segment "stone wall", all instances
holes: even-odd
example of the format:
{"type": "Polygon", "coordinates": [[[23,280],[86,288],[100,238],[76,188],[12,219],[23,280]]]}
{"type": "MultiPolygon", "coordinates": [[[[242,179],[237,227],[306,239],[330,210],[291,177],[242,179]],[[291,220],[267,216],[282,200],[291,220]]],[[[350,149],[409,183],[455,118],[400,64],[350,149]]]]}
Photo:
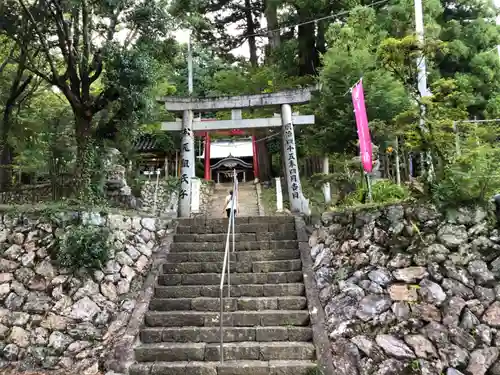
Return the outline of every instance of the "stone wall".
{"type": "Polygon", "coordinates": [[[208,181],[202,180],[200,192],[200,212],[197,214],[192,215],[195,216],[206,216],[209,211],[211,201],[213,193],[215,188],[215,183],[214,185],[213,181],[208,181]]]}
{"type": "Polygon", "coordinates": [[[64,369],[69,373],[96,374],[102,367],[115,342],[124,334],[132,313],[145,276],[148,272],[160,240],[166,234],[169,222],[152,218],[131,217],[116,215],[66,213],[47,219],[34,216],[0,214],[0,367],[17,363],[25,368],[64,369]],[[57,237],[70,228],[65,226],[76,217],[89,224],[109,227],[111,231],[110,240],[113,244],[110,259],[102,270],[91,272],[73,272],[56,267],[50,256],[57,237]]]}
{"type": "MultiPolygon", "coordinates": [[[[0,204],[32,204],[49,201],[53,199],[53,194],[54,186],[48,182],[43,184],[15,186],[5,191],[0,192],[0,204]]],[[[66,189],[59,185],[59,193],[64,195],[66,189]]]]}
{"type": "Polygon", "coordinates": [[[178,201],[177,193],[170,188],[164,182],[160,182],[156,194],[157,194],[156,201],[156,213],[153,212],[154,208],[156,180],[152,180],[150,181],[146,181],[143,186],[141,192],[142,210],[157,215],[168,215],[173,217],[176,216],[178,201]]]}
{"type": "Polygon", "coordinates": [[[335,366],[339,375],[373,374],[380,375],[422,374],[473,375],[500,375],[500,232],[489,227],[486,211],[479,209],[463,209],[442,215],[431,207],[404,207],[395,205],[380,210],[322,214],[322,226],[317,226],[310,237],[311,255],[314,261],[314,270],[321,302],[325,311],[335,366]]]}

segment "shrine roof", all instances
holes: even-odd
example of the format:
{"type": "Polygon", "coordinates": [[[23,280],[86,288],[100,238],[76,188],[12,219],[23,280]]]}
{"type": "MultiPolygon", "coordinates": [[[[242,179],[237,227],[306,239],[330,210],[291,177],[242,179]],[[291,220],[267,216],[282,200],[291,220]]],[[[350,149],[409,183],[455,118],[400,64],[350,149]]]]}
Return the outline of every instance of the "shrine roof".
{"type": "Polygon", "coordinates": [[[149,152],[153,153],[158,152],[164,153],[168,152],[164,148],[160,146],[155,136],[150,134],[144,134],[135,139],[133,146],[136,152],[149,152]]]}

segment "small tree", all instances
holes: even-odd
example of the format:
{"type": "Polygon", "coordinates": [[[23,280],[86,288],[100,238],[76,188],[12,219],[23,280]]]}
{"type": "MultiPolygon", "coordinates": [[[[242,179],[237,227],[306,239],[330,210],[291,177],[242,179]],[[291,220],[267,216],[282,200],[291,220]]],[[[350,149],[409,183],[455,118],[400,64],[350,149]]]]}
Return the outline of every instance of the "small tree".
{"type": "Polygon", "coordinates": [[[135,118],[129,114],[131,110],[140,111],[147,109],[143,99],[148,96],[148,89],[156,79],[157,64],[155,59],[162,49],[172,25],[166,12],[167,4],[161,0],[142,0],[138,1],[124,0],[41,0],[37,1],[19,0],[5,0],[0,11],[0,31],[16,42],[19,48],[26,53],[26,69],[60,90],[70,105],[75,119],[74,127],[77,146],[76,180],[79,184],[80,194],[85,195],[89,190],[91,179],[90,165],[92,164],[93,142],[96,133],[102,134],[97,127],[107,127],[112,120],[117,128],[116,119],[111,116],[105,121],[95,121],[96,115],[105,109],[116,114],[118,118],[135,118]],[[30,46],[18,38],[19,30],[27,24],[30,32],[30,46]],[[111,107],[112,103],[118,103],[117,107],[111,107]]]}

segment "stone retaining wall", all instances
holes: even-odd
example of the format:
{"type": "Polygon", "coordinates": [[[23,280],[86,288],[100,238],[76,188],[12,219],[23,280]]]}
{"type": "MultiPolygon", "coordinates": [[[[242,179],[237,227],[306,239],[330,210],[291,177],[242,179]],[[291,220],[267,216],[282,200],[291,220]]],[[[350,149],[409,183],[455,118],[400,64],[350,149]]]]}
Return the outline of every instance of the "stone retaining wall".
{"type": "Polygon", "coordinates": [[[70,373],[95,374],[100,370],[114,344],[124,333],[136,303],[136,299],[150,266],[159,241],[166,233],[170,223],[153,218],[130,217],[119,215],[112,215],[67,213],[57,215],[57,220],[16,215],[0,214],[0,367],[19,361],[23,368],[66,369],[70,373]],[[64,223],[78,215],[88,224],[110,227],[113,246],[109,261],[103,269],[95,272],[72,272],[55,266],[49,255],[57,237],[65,230],[70,230],[64,223]]]}
{"type": "Polygon", "coordinates": [[[315,229],[310,239],[311,253],[320,299],[326,314],[327,324],[337,374],[360,375],[444,374],[451,375],[500,375],[500,232],[496,229],[490,229],[485,211],[481,209],[463,209],[449,213],[444,217],[431,207],[404,207],[395,205],[383,209],[344,213],[325,213],[322,217],[323,224],[315,229]]]}
{"type": "Polygon", "coordinates": [[[202,180],[200,192],[200,211],[198,214],[194,214],[193,217],[200,216],[206,216],[209,211],[209,209],[211,201],[215,186],[213,182],[214,181],[206,181],[202,180]]]}
{"type": "Polygon", "coordinates": [[[170,216],[175,217],[177,213],[178,198],[177,193],[163,182],[159,183],[157,189],[155,179],[150,181],[146,181],[143,186],[141,191],[142,211],[149,212],[154,215],[162,215],[166,214],[170,216]],[[155,191],[156,189],[156,212],[153,212],[155,203],[155,191]]]}
{"type": "MultiPolygon", "coordinates": [[[[167,215],[170,217],[177,217],[178,201],[178,196],[175,191],[164,184],[158,184],[156,205],[157,207],[156,215],[167,215]]],[[[156,183],[155,181],[146,181],[143,186],[141,191],[142,209],[143,211],[153,213],[155,189],[156,183]]],[[[200,212],[193,216],[201,216],[206,215],[213,192],[214,188],[214,185],[212,181],[207,182],[203,180],[201,183],[200,194],[200,212]]]]}

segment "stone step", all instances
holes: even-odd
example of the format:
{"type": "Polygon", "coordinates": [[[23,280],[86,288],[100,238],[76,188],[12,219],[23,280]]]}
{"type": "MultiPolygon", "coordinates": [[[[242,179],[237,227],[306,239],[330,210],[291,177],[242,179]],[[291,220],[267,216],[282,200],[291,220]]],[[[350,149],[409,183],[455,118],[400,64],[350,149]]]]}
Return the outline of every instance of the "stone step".
{"type": "MultiPolygon", "coordinates": [[[[244,251],[230,252],[230,262],[243,262],[266,261],[285,260],[300,259],[300,253],[298,249],[281,249],[277,250],[266,250],[244,251]]],[[[186,251],[188,252],[170,252],[167,256],[167,261],[172,263],[191,262],[223,262],[224,256],[224,251],[214,251],[216,252],[204,251],[192,252],[186,251]]]]}
{"type": "MultiPolygon", "coordinates": [[[[266,216],[252,217],[254,216],[246,217],[241,216],[235,218],[236,225],[251,224],[273,223],[274,224],[295,224],[295,218],[292,216],[284,216],[280,217],[274,216],[266,216]]],[[[178,226],[211,226],[223,224],[225,223],[227,226],[227,219],[217,219],[202,217],[195,218],[186,218],[178,219],[178,226]]]]}
{"type": "MultiPolygon", "coordinates": [[[[305,296],[305,288],[303,283],[285,283],[283,284],[257,284],[231,285],[230,290],[230,297],[264,297],[287,296],[305,296]]],[[[220,289],[219,285],[183,285],[179,286],[156,286],[154,296],[158,298],[188,298],[207,297],[218,298],[220,295],[220,289]]],[[[224,287],[224,296],[227,297],[227,284],[224,287]]]]}
{"type": "MultiPolygon", "coordinates": [[[[246,311],[226,312],[223,316],[223,322],[225,327],[233,326],[237,327],[274,326],[308,326],[310,321],[309,312],[306,310],[263,310],[261,311],[246,311]]],[[[157,311],[148,311],[145,316],[145,325],[148,327],[182,327],[186,326],[205,327],[214,327],[220,324],[220,312],[180,311],[171,311],[167,312],[157,311]]]]}
{"type": "Polygon", "coordinates": [[[300,361],[288,360],[266,361],[226,361],[221,364],[218,360],[213,362],[198,362],[194,361],[188,362],[158,362],[136,363],[131,366],[129,370],[129,375],[230,375],[313,375],[316,368],[315,361],[308,361],[304,360],[300,361]]]}
{"type": "MultiPolygon", "coordinates": [[[[297,236],[294,229],[286,231],[282,230],[274,232],[270,232],[266,230],[268,228],[262,228],[262,230],[251,233],[235,233],[235,241],[238,242],[263,241],[273,241],[292,240],[296,240],[297,236]]],[[[227,237],[227,233],[212,233],[196,234],[176,234],[174,237],[174,243],[189,242],[225,242],[227,237]]]]}
{"type": "MultiPolygon", "coordinates": [[[[270,232],[284,232],[295,231],[295,225],[294,218],[285,216],[275,217],[267,217],[255,216],[248,218],[236,218],[235,229],[235,233],[247,233],[270,232]],[[250,219],[251,223],[247,221],[250,219]]],[[[190,223],[182,220],[178,224],[176,234],[205,234],[214,233],[222,234],[227,233],[228,226],[228,222],[227,218],[214,219],[196,218],[191,221],[190,223]]]]}
{"type": "MultiPolygon", "coordinates": [[[[242,234],[247,233],[252,234],[264,232],[295,232],[295,223],[269,223],[264,221],[250,224],[240,224],[236,223],[235,228],[235,234],[241,233],[242,234]]],[[[227,219],[223,220],[223,222],[216,222],[216,223],[203,226],[198,225],[188,226],[179,225],[177,228],[177,234],[201,234],[208,235],[212,234],[223,235],[227,234],[227,219]],[[201,228],[200,232],[196,232],[192,229],[196,229],[201,228]]]]}
{"type": "MultiPolygon", "coordinates": [[[[224,334],[224,342],[232,342],[255,341],[263,342],[280,341],[303,341],[307,342],[312,341],[312,329],[309,327],[289,326],[283,327],[278,326],[276,327],[225,327],[223,332],[224,334]]],[[[220,327],[173,327],[165,328],[153,327],[155,328],[141,328],[140,337],[142,343],[176,342],[181,343],[195,342],[216,343],[220,343],[220,327]]]]}
{"type": "MultiPolygon", "coordinates": [[[[287,240],[271,241],[267,240],[257,241],[235,241],[235,251],[269,250],[296,249],[298,248],[298,242],[295,240],[287,240]]],[[[170,248],[170,253],[185,252],[225,252],[226,240],[216,242],[173,242],[170,248]]],[[[232,252],[232,243],[230,240],[230,248],[232,252]]]]}
{"type": "MultiPolygon", "coordinates": [[[[286,296],[284,297],[244,297],[224,298],[224,311],[249,311],[272,310],[301,310],[307,308],[307,301],[305,297],[299,296],[286,296]]],[[[220,312],[220,298],[199,297],[197,298],[153,298],[150,303],[149,310],[154,311],[207,311],[220,312]]]]}
{"type": "MultiPolygon", "coordinates": [[[[237,273],[231,276],[231,283],[235,285],[246,284],[262,284],[285,283],[292,283],[301,282],[303,279],[303,275],[301,271],[295,271],[293,272],[280,272],[258,273],[237,273]]],[[[200,273],[198,274],[160,274],[158,278],[158,284],[167,286],[172,285],[219,285],[221,277],[221,273],[200,273]]]]}
{"type": "MultiPolygon", "coordinates": [[[[282,341],[284,342],[241,342],[225,343],[223,347],[224,358],[228,360],[259,360],[263,361],[278,360],[315,360],[315,346],[311,343],[282,341]]],[[[149,362],[162,361],[166,362],[183,361],[216,361],[220,359],[220,348],[219,344],[211,343],[155,343],[151,344],[142,344],[134,349],[137,362],[149,362]]]]}
{"type": "MultiPolygon", "coordinates": [[[[230,269],[231,273],[244,273],[275,272],[281,272],[302,271],[302,265],[301,260],[297,259],[291,260],[264,261],[234,262],[230,262],[230,269]]],[[[197,273],[221,273],[223,265],[222,262],[210,262],[203,261],[199,262],[169,263],[164,263],[162,269],[165,274],[176,273],[190,274],[197,273]]]]}

